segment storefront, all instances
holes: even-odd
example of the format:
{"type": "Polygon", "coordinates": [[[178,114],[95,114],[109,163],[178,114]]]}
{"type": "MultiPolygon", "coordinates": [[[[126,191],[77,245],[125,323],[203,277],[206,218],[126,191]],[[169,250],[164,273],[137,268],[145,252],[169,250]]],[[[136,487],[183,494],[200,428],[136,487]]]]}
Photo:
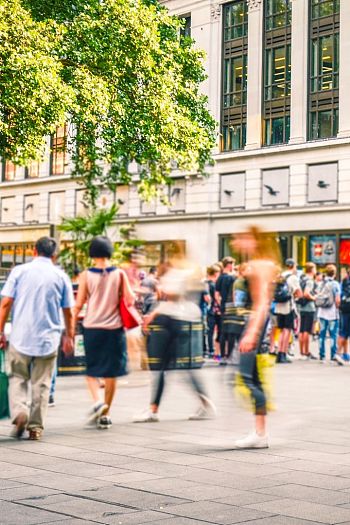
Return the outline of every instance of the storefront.
{"type": "MultiPolygon", "coordinates": [[[[315,263],[321,272],[328,264],[335,264],[338,269],[338,275],[343,276],[347,267],[350,267],[350,232],[330,231],[315,232],[280,233],[277,238],[280,248],[282,261],[289,257],[291,257],[297,261],[298,269],[302,270],[305,266],[306,262],[310,261],[315,263]]],[[[220,238],[220,258],[229,255],[233,255],[239,262],[240,258],[233,253],[230,246],[231,237],[223,234],[220,238]]]]}

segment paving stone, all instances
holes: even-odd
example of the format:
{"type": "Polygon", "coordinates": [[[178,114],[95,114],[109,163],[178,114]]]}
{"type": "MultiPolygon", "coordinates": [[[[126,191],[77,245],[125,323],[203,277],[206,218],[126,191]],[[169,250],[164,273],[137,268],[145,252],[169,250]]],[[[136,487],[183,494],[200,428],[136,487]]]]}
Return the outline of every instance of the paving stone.
{"type": "Polygon", "coordinates": [[[273,501],[248,505],[248,506],[244,508],[249,508],[274,514],[280,514],[284,516],[288,516],[302,519],[314,521],[327,524],[336,524],[345,522],[350,520],[350,509],[346,509],[339,507],[319,504],[290,499],[282,499],[273,501]]]}
{"type": "Polygon", "coordinates": [[[10,501],[23,500],[35,498],[41,499],[45,498],[50,495],[57,494],[59,493],[53,489],[48,489],[41,487],[30,485],[23,485],[8,488],[0,491],[0,499],[3,500],[10,501]]]}
{"type": "MultiPolygon", "coordinates": [[[[192,519],[183,517],[175,516],[177,517],[169,518],[165,519],[159,522],[153,522],[157,525],[215,525],[216,523],[217,522],[212,522],[192,519]]],[[[254,521],[250,523],[254,524],[254,521]]]]}
{"type": "Polygon", "coordinates": [[[156,475],[143,472],[130,472],[126,471],[125,473],[98,477],[98,479],[108,481],[116,485],[127,486],[132,486],[135,482],[153,480],[158,479],[162,479],[162,477],[156,475]]]}
{"type": "Polygon", "coordinates": [[[100,518],[100,522],[107,525],[137,525],[155,523],[159,523],[159,525],[163,523],[164,518],[168,518],[169,514],[165,514],[161,512],[151,511],[139,511],[117,516],[103,517],[101,522],[100,518]]]}
{"type": "Polygon", "coordinates": [[[38,525],[42,523],[48,523],[60,520],[64,517],[61,513],[53,513],[9,502],[5,501],[0,501],[0,507],[1,525],[38,525]]]}
{"type": "Polygon", "coordinates": [[[59,474],[40,471],[40,475],[34,476],[27,476],[20,478],[12,478],[16,481],[38,486],[60,490],[62,491],[87,490],[95,489],[97,487],[107,486],[111,483],[102,480],[90,479],[82,477],[76,476],[59,474]]]}
{"type": "Polygon", "coordinates": [[[280,499],[280,497],[268,494],[261,494],[254,491],[254,492],[239,490],[231,489],[231,494],[228,496],[223,498],[213,499],[214,502],[237,506],[242,506],[254,503],[269,501],[276,499],[280,499]]]}
{"type": "Polygon", "coordinates": [[[16,488],[23,487],[26,486],[22,483],[15,481],[7,479],[0,479],[0,490],[11,488],[16,488]]]}
{"type": "Polygon", "coordinates": [[[75,517],[94,520],[102,522],[103,518],[108,518],[114,516],[119,516],[130,512],[134,512],[134,510],[123,506],[110,504],[84,498],[78,498],[70,497],[70,498],[62,502],[45,505],[45,510],[48,510],[52,512],[60,512],[70,516],[75,517]]]}
{"type": "Polygon", "coordinates": [[[298,484],[306,486],[315,487],[334,490],[340,490],[350,488],[350,479],[335,476],[320,474],[293,471],[288,473],[271,476],[271,478],[275,483],[276,485],[281,484],[285,484],[289,483],[298,484]]]}
{"type": "Polygon", "coordinates": [[[290,471],[283,467],[283,462],[279,467],[269,464],[259,464],[245,463],[241,461],[217,459],[207,461],[207,457],[204,462],[196,466],[201,468],[210,470],[233,473],[237,475],[251,476],[255,477],[260,476],[268,476],[286,473],[290,471]]]}
{"type": "Polygon", "coordinates": [[[271,478],[265,477],[255,478],[251,476],[236,475],[232,473],[221,472],[217,471],[211,471],[203,469],[196,469],[182,475],[181,477],[189,481],[219,485],[232,488],[246,490],[253,490],[266,487],[278,485],[284,483],[277,481],[273,475],[271,478]]]}
{"type": "Polygon", "coordinates": [[[290,484],[262,489],[257,489],[257,492],[268,494],[283,498],[287,498],[291,497],[294,499],[298,499],[311,502],[334,505],[339,505],[349,503],[350,505],[350,494],[341,491],[329,490],[302,485],[290,484]]]}
{"type": "Polygon", "coordinates": [[[159,461],[163,461],[166,463],[171,463],[179,465],[192,465],[200,463],[207,459],[197,455],[189,454],[173,452],[158,450],[148,450],[134,456],[142,459],[146,459],[159,461]]]}
{"type": "Polygon", "coordinates": [[[181,505],[167,507],[167,512],[184,517],[191,518],[222,525],[227,525],[256,519],[266,517],[272,513],[260,511],[253,511],[252,513],[250,509],[239,507],[235,507],[228,505],[206,501],[207,502],[200,502],[188,503],[181,505]]]}
{"type": "Polygon", "coordinates": [[[349,466],[345,465],[332,464],[328,463],[311,461],[300,459],[302,460],[294,460],[284,461],[280,464],[273,465],[277,468],[282,468],[286,470],[294,470],[298,471],[311,472],[319,474],[331,475],[347,477],[347,475],[350,475],[350,470],[349,466]]]}
{"type": "MultiPolygon", "coordinates": [[[[273,516],[266,518],[255,520],[247,523],[247,525],[320,525],[320,523],[312,521],[295,518],[279,515],[281,516],[273,516]]],[[[341,525],[346,525],[345,523],[341,525]]]]}

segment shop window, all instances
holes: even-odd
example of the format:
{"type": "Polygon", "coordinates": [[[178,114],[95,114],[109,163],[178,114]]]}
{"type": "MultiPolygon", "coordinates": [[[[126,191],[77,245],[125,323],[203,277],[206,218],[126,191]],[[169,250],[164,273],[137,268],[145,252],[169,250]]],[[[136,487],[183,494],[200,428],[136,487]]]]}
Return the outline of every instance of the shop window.
{"type": "Polygon", "coordinates": [[[1,250],[1,267],[4,268],[12,268],[15,264],[15,245],[2,245],[1,250]]]}
{"type": "Polygon", "coordinates": [[[319,265],[335,264],[337,259],[336,248],[336,235],[312,235],[309,240],[310,246],[310,260],[316,264],[319,265]]]}
{"type": "Polygon", "coordinates": [[[39,201],[40,195],[38,194],[34,194],[30,195],[26,195],[24,198],[24,213],[23,218],[24,222],[39,222],[39,201]]]}
{"type": "Polygon", "coordinates": [[[8,223],[15,224],[16,222],[16,214],[15,197],[5,197],[1,199],[1,223],[8,224],[8,223]]]}
{"type": "Polygon", "coordinates": [[[305,236],[293,236],[292,240],[293,250],[292,249],[293,257],[297,263],[297,267],[300,268],[304,268],[308,260],[308,256],[307,252],[308,248],[307,243],[307,237],[305,236]]]}
{"type": "Polygon", "coordinates": [[[287,168],[280,169],[264,170],[262,177],[262,206],[289,205],[289,169],[287,168]]]}
{"type": "Polygon", "coordinates": [[[65,192],[53,192],[49,194],[49,224],[60,224],[65,213],[65,192]]]}
{"type": "Polygon", "coordinates": [[[336,202],[338,199],[338,163],[329,163],[327,164],[310,165],[308,169],[308,202],[312,203],[315,202],[336,202]]]}
{"type": "Polygon", "coordinates": [[[229,174],[221,175],[220,207],[221,208],[245,208],[245,173],[236,173],[234,174],[229,174]]]}
{"type": "Polygon", "coordinates": [[[176,179],[173,184],[169,188],[169,204],[170,202],[169,210],[174,212],[185,211],[186,197],[186,185],[184,179],[176,179]]]}
{"type": "Polygon", "coordinates": [[[24,251],[25,263],[30,262],[33,260],[34,256],[34,244],[28,244],[26,245],[25,246],[24,251]]]}

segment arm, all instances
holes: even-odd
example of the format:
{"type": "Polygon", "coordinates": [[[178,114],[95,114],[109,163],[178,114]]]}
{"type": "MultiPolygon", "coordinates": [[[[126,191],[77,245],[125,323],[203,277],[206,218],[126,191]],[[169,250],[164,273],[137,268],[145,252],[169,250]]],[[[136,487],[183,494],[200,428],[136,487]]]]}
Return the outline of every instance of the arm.
{"type": "Polygon", "coordinates": [[[120,270],[121,274],[121,280],[122,292],[121,294],[124,299],[125,303],[129,306],[133,304],[135,299],[135,296],[131,288],[131,286],[128,278],[126,274],[123,270],[120,270]]]}
{"type": "Polygon", "coordinates": [[[7,344],[6,338],[4,333],[5,325],[11,310],[13,303],[14,299],[10,297],[5,297],[1,300],[0,309],[0,349],[4,350],[6,347],[6,342],[7,344]]]}
{"type": "Polygon", "coordinates": [[[65,327],[67,337],[73,339],[75,334],[75,328],[73,312],[72,308],[63,308],[63,313],[64,317],[65,327]]]}
{"type": "Polygon", "coordinates": [[[73,310],[73,319],[74,325],[75,327],[78,319],[78,317],[80,312],[87,300],[88,295],[87,280],[86,271],[84,271],[81,275],[79,280],[79,284],[78,291],[76,299],[75,306],[73,310]]]}

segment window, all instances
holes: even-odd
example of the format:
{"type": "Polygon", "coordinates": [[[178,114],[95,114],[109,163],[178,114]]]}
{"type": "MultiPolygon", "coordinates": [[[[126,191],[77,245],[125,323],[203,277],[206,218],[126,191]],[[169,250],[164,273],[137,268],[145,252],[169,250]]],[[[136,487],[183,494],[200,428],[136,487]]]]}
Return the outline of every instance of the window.
{"type": "Polygon", "coordinates": [[[59,192],[53,192],[49,194],[49,224],[60,224],[61,220],[64,215],[65,197],[65,191],[59,192]]]}
{"type": "Polygon", "coordinates": [[[180,32],[180,39],[186,38],[187,37],[191,37],[191,15],[185,15],[180,17],[184,25],[181,27],[180,32]]]}
{"type": "Polygon", "coordinates": [[[40,164],[42,164],[38,161],[32,161],[25,169],[25,178],[38,178],[40,175],[40,164]]]}
{"type": "Polygon", "coordinates": [[[185,211],[186,201],[186,184],[184,179],[176,179],[173,184],[169,188],[169,204],[170,202],[169,210],[174,212],[185,211]]]}
{"type": "Polygon", "coordinates": [[[3,164],[3,173],[2,180],[6,182],[12,181],[16,180],[17,170],[18,172],[18,166],[16,166],[13,162],[9,161],[5,161],[3,164]]]}
{"type": "Polygon", "coordinates": [[[312,203],[327,202],[336,202],[338,199],[338,163],[328,163],[326,164],[309,165],[308,170],[308,202],[312,203]]]}
{"type": "Polygon", "coordinates": [[[40,195],[38,194],[34,194],[30,195],[26,195],[24,198],[24,211],[23,218],[24,222],[35,222],[35,223],[39,222],[39,201],[40,195]]]}
{"type": "Polygon", "coordinates": [[[309,140],[324,139],[337,136],[338,130],[339,86],[339,2],[332,0],[311,0],[312,14],[310,25],[309,91],[309,140]]]}
{"type": "Polygon", "coordinates": [[[15,218],[16,220],[16,206],[15,197],[5,197],[1,199],[1,223],[9,223],[14,224],[16,223],[15,218]]]}
{"type": "Polygon", "coordinates": [[[277,169],[264,170],[262,176],[262,205],[264,206],[289,205],[289,168],[281,168],[277,169]]]}
{"type": "Polygon", "coordinates": [[[264,126],[263,130],[264,134],[263,138],[263,142],[265,146],[287,143],[290,137],[290,103],[291,81],[291,6],[289,0],[267,0],[265,3],[265,24],[264,45],[265,49],[264,58],[264,93],[263,104],[264,126]]]}
{"type": "Polygon", "coordinates": [[[312,0],[312,19],[317,19],[319,18],[331,16],[340,12],[340,0],[312,0]]]}
{"type": "Polygon", "coordinates": [[[223,71],[222,94],[222,115],[221,119],[222,123],[222,140],[221,147],[222,151],[231,151],[243,149],[246,143],[246,119],[247,75],[247,34],[248,22],[247,5],[246,1],[236,1],[223,6],[224,22],[223,47],[223,71]]]}
{"type": "Polygon", "coordinates": [[[244,208],[245,204],[245,173],[237,173],[233,174],[227,174],[221,175],[220,207],[221,208],[244,208]]]}
{"type": "Polygon", "coordinates": [[[266,7],[265,26],[266,30],[270,30],[280,28],[291,24],[291,4],[290,0],[266,0],[266,7]]]}
{"type": "Polygon", "coordinates": [[[67,158],[67,126],[66,124],[63,126],[57,127],[55,134],[51,138],[51,175],[60,175],[64,174],[66,170],[67,158]]]}

